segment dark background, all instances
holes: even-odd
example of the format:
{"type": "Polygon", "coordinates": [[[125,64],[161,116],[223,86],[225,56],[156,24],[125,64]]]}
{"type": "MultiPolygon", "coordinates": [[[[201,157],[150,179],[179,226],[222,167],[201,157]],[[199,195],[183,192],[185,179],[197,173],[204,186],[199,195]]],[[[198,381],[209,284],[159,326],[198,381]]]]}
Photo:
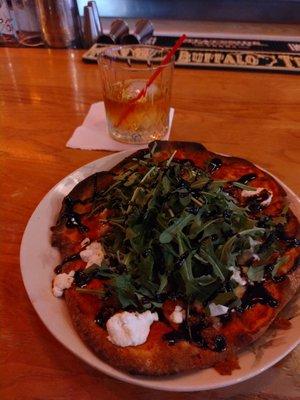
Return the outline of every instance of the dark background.
{"type": "MultiPolygon", "coordinates": [[[[143,17],[155,19],[163,19],[221,21],[262,22],[300,23],[300,0],[97,0],[100,16],[113,17],[132,18],[143,17]]],[[[79,6],[81,11],[87,0],[78,0],[79,6]]]]}

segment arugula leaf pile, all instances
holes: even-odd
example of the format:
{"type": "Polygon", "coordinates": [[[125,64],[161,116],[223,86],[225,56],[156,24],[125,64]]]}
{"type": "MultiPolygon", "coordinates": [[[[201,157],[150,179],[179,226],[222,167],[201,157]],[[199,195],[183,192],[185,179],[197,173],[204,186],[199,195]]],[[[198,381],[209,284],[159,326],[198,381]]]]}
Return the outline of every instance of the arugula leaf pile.
{"type": "MultiPolygon", "coordinates": [[[[188,160],[176,160],[176,151],[168,160],[159,164],[154,162],[150,154],[146,154],[142,160],[135,159],[127,169],[114,177],[114,184],[96,196],[92,215],[105,208],[113,210],[112,216],[106,221],[111,225],[111,232],[101,240],[107,256],[102,267],[94,266],[82,272],[87,281],[93,277],[107,279],[106,292],[81,288],[80,291],[102,296],[114,295],[123,309],[131,308],[139,311],[161,307],[166,298],[181,298],[188,304],[196,300],[205,307],[210,302],[226,305],[231,307],[239,305],[240,299],[235,295],[236,282],[231,279],[232,271],[228,268],[239,267],[239,258],[242,253],[251,249],[260,255],[262,261],[258,267],[250,267],[243,272],[246,278],[254,282],[262,280],[264,276],[268,250],[260,243],[271,238],[271,251],[280,247],[280,241],[276,236],[276,224],[271,221],[264,225],[259,218],[255,219],[247,208],[239,206],[236,201],[230,194],[230,188],[252,190],[248,186],[233,182],[212,180],[208,171],[197,168],[188,160]]],[[[281,264],[280,259],[273,269],[274,276],[281,264]]]]}

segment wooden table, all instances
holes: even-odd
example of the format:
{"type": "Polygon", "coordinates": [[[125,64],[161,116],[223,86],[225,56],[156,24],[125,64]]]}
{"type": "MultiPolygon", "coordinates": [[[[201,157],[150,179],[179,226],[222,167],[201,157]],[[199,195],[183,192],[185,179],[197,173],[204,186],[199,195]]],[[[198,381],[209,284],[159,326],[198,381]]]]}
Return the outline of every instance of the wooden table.
{"type": "MultiPolygon", "coordinates": [[[[75,399],[79,400],[96,399],[188,399],[229,397],[227,390],[204,394],[173,394],[149,390],[122,383],[106,376],[86,365],[54,339],[41,322],[34,311],[24,289],[19,268],[19,246],[27,220],[41,199],[50,188],[73,170],[95,159],[110,153],[102,151],[87,151],[67,149],[65,145],[75,127],[80,125],[91,104],[102,98],[97,66],[82,64],[80,51],[72,51],[37,49],[11,49],[1,48],[0,52],[1,178],[1,215],[0,288],[1,307],[0,314],[1,346],[0,374],[1,387],[0,396],[1,400],[24,399],[75,399]]],[[[171,139],[200,141],[211,150],[245,157],[266,168],[281,179],[296,192],[300,193],[299,167],[300,151],[300,76],[268,73],[209,71],[203,70],[175,69],[172,101],[176,111],[171,135],[171,139]]],[[[252,380],[231,392],[230,397],[235,399],[280,398],[286,393],[271,396],[265,387],[266,383],[252,380]]]]}

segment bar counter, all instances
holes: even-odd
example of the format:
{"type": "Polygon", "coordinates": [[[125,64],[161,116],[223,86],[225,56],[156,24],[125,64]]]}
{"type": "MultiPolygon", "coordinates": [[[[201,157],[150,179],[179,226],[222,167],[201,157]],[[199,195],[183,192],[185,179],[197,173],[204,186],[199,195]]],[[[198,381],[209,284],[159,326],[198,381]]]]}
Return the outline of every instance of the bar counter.
{"type": "MultiPolygon", "coordinates": [[[[29,217],[45,194],[60,180],[74,170],[89,162],[110,154],[106,151],[73,150],[66,147],[66,143],[75,128],[81,124],[91,104],[102,99],[100,79],[96,65],[82,63],[81,58],[84,51],[36,49],[16,49],[0,48],[0,77],[1,203],[0,302],[0,323],[1,327],[0,366],[1,385],[0,396],[1,400],[50,399],[103,400],[122,399],[175,399],[208,399],[229,398],[237,400],[252,399],[296,399],[299,394],[299,349],[294,351],[277,366],[257,377],[237,386],[204,393],[168,393],[147,389],[117,381],[93,369],[63,347],[47,330],[36,314],[28,298],[22,282],[19,264],[19,251],[22,235],[29,217]],[[295,386],[276,383],[277,370],[285,367],[295,379],[295,386]]],[[[175,68],[172,95],[172,106],[176,109],[170,139],[199,141],[212,151],[246,158],[266,169],[286,183],[295,193],[300,193],[299,167],[300,159],[300,75],[264,73],[202,70],[175,68]]]]}

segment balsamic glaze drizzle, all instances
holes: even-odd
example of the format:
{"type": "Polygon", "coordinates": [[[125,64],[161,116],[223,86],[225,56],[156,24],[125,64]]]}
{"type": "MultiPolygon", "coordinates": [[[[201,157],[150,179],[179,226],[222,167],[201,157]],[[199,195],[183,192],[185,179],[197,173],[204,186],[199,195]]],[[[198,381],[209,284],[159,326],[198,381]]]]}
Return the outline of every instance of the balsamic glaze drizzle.
{"type": "Polygon", "coordinates": [[[82,200],[73,200],[70,196],[66,196],[64,201],[65,203],[65,211],[63,215],[64,218],[66,218],[66,227],[69,228],[75,228],[79,229],[80,232],[86,232],[88,231],[88,227],[81,223],[81,215],[78,213],[74,211],[74,206],[79,203],[82,204],[82,200]]]}
{"type": "Polygon", "coordinates": [[[101,328],[105,327],[106,323],[110,317],[111,317],[115,314],[116,310],[115,311],[114,307],[106,307],[98,312],[95,318],[96,325],[97,323],[101,328]]]}
{"type": "Polygon", "coordinates": [[[173,330],[173,331],[166,333],[163,337],[164,340],[168,342],[168,344],[173,345],[181,341],[189,341],[189,339],[190,339],[187,331],[183,330],[173,330]]]}
{"type": "Polygon", "coordinates": [[[186,320],[180,325],[179,329],[171,331],[164,335],[164,340],[168,342],[169,345],[174,345],[181,341],[186,341],[205,349],[209,349],[213,351],[220,352],[226,349],[227,344],[226,339],[223,335],[216,334],[216,335],[210,333],[208,338],[203,333],[205,329],[211,327],[211,323],[209,319],[204,314],[200,314],[191,308],[188,320],[186,320]]]}
{"type": "Polygon", "coordinates": [[[218,335],[215,337],[214,344],[214,350],[217,352],[221,352],[225,350],[227,346],[226,340],[224,336],[222,335],[218,335]]]}
{"type": "Polygon", "coordinates": [[[64,258],[60,264],[55,267],[54,272],[57,274],[61,273],[63,265],[71,261],[74,261],[80,259],[80,254],[78,253],[74,253],[76,254],[73,254],[64,258]]]}
{"type": "Polygon", "coordinates": [[[255,213],[256,212],[262,211],[264,207],[262,204],[262,202],[268,199],[270,195],[269,196],[269,192],[267,190],[263,190],[258,194],[250,197],[248,203],[248,207],[250,211],[255,213]]]}
{"type": "Polygon", "coordinates": [[[273,282],[276,283],[280,283],[286,280],[287,279],[287,275],[278,275],[280,276],[276,276],[272,277],[273,282]]]}
{"type": "Polygon", "coordinates": [[[244,175],[236,182],[246,185],[251,181],[255,179],[256,179],[257,175],[253,173],[249,173],[249,174],[244,175]]]}
{"type": "Polygon", "coordinates": [[[181,268],[189,254],[189,252],[188,251],[184,252],[181,256],[177,257],[177,258],[175,262],[173,268],[174,266],[174,270],[179,270],[181,268]]]}
{"type": "MultiPolygon", "coordinates": [[[[185,323],[179,330],[172,331],[164,335],[164,338],[171,346],[183,340],[191,342],[202,348],[207,348],[214,351],[220,352],[225,350],[227,345],[225,336],[220,335],[216,335],[213,346],[209,345],[200,332],[206,327],[201,322],[190,326],[189,331],[185,323]]],[[[256,304],[263,304],[275,308],[280,304],[268,291],[263,285],[263,283],[256,283],[255,285],[249,286],[242,299],[242,305],[236,309],[237,311],[242,312],[250,308],[256,304]]],[[[224,323],[228,322],[231,318],[231,314],[222,316],[221,320],[224,323]]]]}
{"type": "Polygon", "coordinates": [[[294,272],[300,265],[300,255],[298,256],[297,256],[294,262],[294,263],[293,267],[289,270],[289,273],[294,272]]]}
{"type": "Polygon", "coordinates": [[[163,339],[168,342],[169,345],[174,345],[181,341],[187,341],[192,343],[202,348],[207,349],[218,352],[221,352],[225,350],[227,346],[226,338],[222,335],[216,335],[213,340],[213,345],[209,345],[208,343],[201,334],[201,329],[197,324],[190,327],[191,338],[186,327],[182,329],[176,330],[169,332],[163,336],[163,339]]]}
{"type": "Polygon", "coordinates": [[[257,283],[252,286],[250,285],[247,290],[242,299],[242,303],[241,307],[242,311],[248,309],[252,306],[258,303],[260,304],[267,305],[273,308],[276,308],[279,304],[277,300],[272,297],[271,295],[263,285],[263,283],[257,283]]]}
{"type": "Polygon", "coordinates": [[[222,165],[222,160],[218,158],[214,158],[209,162],[208,169],[210,173],[212,173],[216,172],[222,165]]]}

